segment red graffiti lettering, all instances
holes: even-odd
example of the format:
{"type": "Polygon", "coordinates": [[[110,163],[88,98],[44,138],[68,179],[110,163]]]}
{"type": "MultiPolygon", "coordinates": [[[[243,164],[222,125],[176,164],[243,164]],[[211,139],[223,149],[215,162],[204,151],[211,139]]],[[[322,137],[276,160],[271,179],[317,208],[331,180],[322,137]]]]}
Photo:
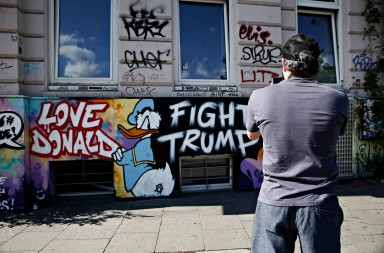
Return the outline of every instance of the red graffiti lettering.
{"type": "Polygon", "coordinates": [[[257,81],[258,82],[263,82],[263,83],[267,82],[267,77],[269,80],[273,78],[274,77],[276,77],[280,75],[276,73],[271,71],[265,70],[241,70],[241,78],[243,83],[247,82],[251,82],[253,83],[257,81]]]}

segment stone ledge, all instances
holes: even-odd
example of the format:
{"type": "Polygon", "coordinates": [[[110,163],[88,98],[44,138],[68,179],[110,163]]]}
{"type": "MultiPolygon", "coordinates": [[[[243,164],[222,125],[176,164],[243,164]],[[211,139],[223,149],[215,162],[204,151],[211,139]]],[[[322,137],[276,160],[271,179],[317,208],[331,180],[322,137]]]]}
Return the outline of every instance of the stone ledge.
{"type": "Polygon", "coordinates": [[[80,97],[103,98],[121,98],[122,96],[121,92],[117,91],[48,91],[41,94],[45,97],[52,97],[65,98],[72,97],[76,98],[80,97]]]}

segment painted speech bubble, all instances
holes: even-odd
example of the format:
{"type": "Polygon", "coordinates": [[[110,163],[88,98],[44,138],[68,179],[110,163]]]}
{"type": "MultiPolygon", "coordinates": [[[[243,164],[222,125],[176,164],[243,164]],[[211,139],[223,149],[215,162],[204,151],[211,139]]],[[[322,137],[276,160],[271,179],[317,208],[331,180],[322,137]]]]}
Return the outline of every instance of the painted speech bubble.
{"type": "Polygon", "coordinates": [[[0,149],[2,148],[23,149],[24,147],[16,142],[16,141],[22,134],[24,129],[24,125],[21,116],[14,112],[0,112],[0,149]]]}

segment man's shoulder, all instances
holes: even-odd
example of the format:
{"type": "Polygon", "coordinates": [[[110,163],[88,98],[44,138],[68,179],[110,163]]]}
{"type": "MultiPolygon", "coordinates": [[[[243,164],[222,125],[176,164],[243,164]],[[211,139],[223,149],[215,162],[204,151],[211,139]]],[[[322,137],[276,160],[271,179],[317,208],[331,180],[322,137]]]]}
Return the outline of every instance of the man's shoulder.
{"type": "Polygon", "coordinates": [[[336,97],[340,99],[348,100],[348,96],[347,93],[341,90],[339,90],[335,88],[327,86],[322,85],[322,88],[323,86],[327,94],[328,95],[336,97]]]}
{"type": "Polygon", "coordinates": [[[260,88],[253,90],[253,93],[252,91],[251,97],[257,97],[264,96],[264,95],[266,91],[269,87],[268,85],[268,87],[260,88]]]}

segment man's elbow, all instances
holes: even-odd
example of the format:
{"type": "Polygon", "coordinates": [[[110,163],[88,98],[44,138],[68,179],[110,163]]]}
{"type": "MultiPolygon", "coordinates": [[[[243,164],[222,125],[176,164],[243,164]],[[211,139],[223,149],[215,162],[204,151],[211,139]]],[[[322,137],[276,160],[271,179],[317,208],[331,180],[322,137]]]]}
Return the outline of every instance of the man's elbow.
{"type": "Polygon", "coordinates": [[[255,132],[251,132],[247,131],[247,135],[250,140],[254,140],[258,139],[261,135],[260,131],[255,132]]]}

